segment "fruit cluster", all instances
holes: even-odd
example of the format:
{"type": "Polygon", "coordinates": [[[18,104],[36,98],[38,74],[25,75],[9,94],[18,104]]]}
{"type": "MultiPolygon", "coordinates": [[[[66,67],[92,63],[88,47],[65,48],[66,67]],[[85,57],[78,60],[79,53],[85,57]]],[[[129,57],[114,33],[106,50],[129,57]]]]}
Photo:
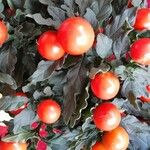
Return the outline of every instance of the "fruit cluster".
{"type": "MultiPolygon", "coordinates": [[[[105,102],[112,99],[118,94],[120,87],[120,83],[119,79],[116,74],[111,71],[106,72],[100,72],[96,74],[93,78],[90,83],[91,89],[93,93],[96,97],[104,102],[99,105],[94,109],[93,114],[93,119],[94,123],[98,129],[105,132],[103,136],[101,141],[93,145],[92,150],[123,150],[127,149],[129,142],[129,137],[127,132],[123,127],[119,126],[121,119],[121,114],[119,110],[115,105],[110,102],[105,102]]],[[[42,34],[37,41],[37,48],[40,55],[44,58],[52,61],[57,60],[63,57],[66,53],[72,55],[81,55],[87,52],[92,46],[94,42],[95,36],[94,31],[92,27],[89,22],[84,19],[80,17],[73,17],[68,19],[67,19],[62,23],[57,31],[47,31],[42,34]]],[[[61,114],[61,107],[55,100],[51,99],[43,99],[38,105],[36,110],[39,118],[42,122],[48,124],[52,124],[56,122],[60,118],[61,114]]],[[[135,41],[131,46],[129,54],[133,61],[142,65],[150,65],[150,38],[142,38],[135,41]]],[[[137,11],[136,18],[135,22],[133,26],[135,30],[150,30],[150,9],[146,8],[142,8],[137,11]]],[[[26,150],[28,144],[22,143],[7,143],[0,141],[0,149],[6,149],[7,146],[9,150],[18,149],[26,150]]],[[[8,39],[8,31],[6,26],[2,20],[0,23],[0,46],[8,39]]],[[[19,114],[22,110],[26,108],[28,104],[24,104],[23,106],[17,109],[9,112],[14,115],[19,114]]],[[[14,96],[23,96],[27,97],[25,93],[19,92],[14,96]]],[[[141,99],[147,101],[145,102],[150,102],[150,98],[141,97],[141,99]]],[[[147,85],[147,91],[150,91],[150,87],[147,85]]]]}
{"type": "Polygon", "coordinates": [[[67,19],[62,23],[57,32],[55,31],[47,31],[41,35],[37,43],[38,50],[41,56],[46,59],[49,60],[57,60],[64,56],[65,53],[72,55],[80,55],[86,52],[92,47],[94,40],[95,37],[93,28],[92,27],[89,23],[89,22],[84,19],[80,17],[73,17],[68,19],[67,19]]]}

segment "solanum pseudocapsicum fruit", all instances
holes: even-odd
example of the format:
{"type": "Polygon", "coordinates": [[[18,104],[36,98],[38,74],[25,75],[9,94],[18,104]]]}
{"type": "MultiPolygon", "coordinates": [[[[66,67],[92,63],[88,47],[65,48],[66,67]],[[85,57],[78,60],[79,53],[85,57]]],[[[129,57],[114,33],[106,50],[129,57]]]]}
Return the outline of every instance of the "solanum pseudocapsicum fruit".
{"type": "Polygon", "coordinates": [[[117,94],[120,88],[120,83],[118,78],[114,73],[110,72],[105,72],[107,73],[99,73],[96,75],[95,75],[94,79],[91,80],[91,88],[93,93],[99,98],[103,100],[108,100],[115,97],[117,94]]]}
{"type": "Polygon", "coordinates": [[[42,100],[37,107],[37,113],[39,117],[40,120],[45,123],[50,124],[55,123],[59,118],[61,114],[61,108],[59,104],[55,101],[51,99],[44,99],[46,100],[42,100]]]}
{"type": "Polygon", "coordinates": [[[55,61],[53,60],[57,60],[64,56],[65,52],[63,48],[59,42],[58,43],[57,36],[57,32],[53,31],[47,31],[43,33],[39,38],[37,42],[37,45],[38,51],[42,57],[48,60],[55,61]]]}
{"type": "Polygon", "coordinates": [[[4,22],[2,21],[0,21],[0,46],[4,44],[3,43],[8,39],[8,30],[4,22]]]}
{"type": "Polygon", "coordinates": [[[57,36],[59,41],[62,45],[64,49],[66,52],[67,53],[71,55],[80,55],[86,52],[92,47],[94,40],[95,36],[94,31],[92,27],[89,22],[84,19],[80,17],[72,17],[67,19],[63,22],[58,30],[58,34],[57,36]]]}
{"type": "Polygon", "coordinates": [[[150,97],[146,97],[142,96],[140,98],[141,101],[145,102],[150,103],[150,97]]]}
{"type": "MultiPolygon", "coordinates": [[[[27,107],[27,104],[26,103],[17,109],[10,111],[11,114],[16,115],[18,114],[27,107]]],[[[21,92],[16,92],[15,96],[22,96],[27,97],[27,95],[25,93],[21,92]]]]}
{"type": "Polygon", "coordinates": [[[125,129],[119,126],[120,127],[118,127],[115,129],[111,131],[105,133],[102,138],[102,142],[104,146],[106,149],[107,150],[126,150],[128,146],[129,142],[129,136],[125,129]]]}
{"type": "Polygon", "coordinates": [[[150,38],[142,38],[138,40],[133,43],[130,49],[130,55],[133,60],[138,63],[144,65],[150,65],[150,38]]]}
{"type": "Polygon", "coordinates": [[[0,141],[0,150],[27,150],[27,144],[26,143],[22,143],[10,142],[6,142],[0,141]]]}
{"type": "Polygon", "coordinates": [[[150,14],[150,8],[142,8],[138,10],[136,16],[135,25],[134,23],[134,28],[137,30],[142,30],[146,29],[150,30],[150,16],[149,18],[150,14]]]}
{"type": "Polygon", "coordinates": [[[92,146],[92,150],[106,150],[103,144],[99,142],[97,142],[92,146]]]}
{"type": "Polygon", "coordinates": [[[97,106],[93,112],[93,120],[97,128],[98,128],[103,131],[109,131],[114,129],[119,126],[121,120],[121,116],[120,112],[115,105],[109,102],[104,102],[106,103],[103,103],[97,106]]]}

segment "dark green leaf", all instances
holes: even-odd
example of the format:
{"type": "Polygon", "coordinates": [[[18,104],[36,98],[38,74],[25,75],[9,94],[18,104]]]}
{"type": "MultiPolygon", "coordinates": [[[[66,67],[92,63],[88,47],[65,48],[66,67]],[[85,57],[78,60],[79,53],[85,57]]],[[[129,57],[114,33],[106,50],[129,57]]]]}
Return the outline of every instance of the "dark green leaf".
{"type": "Polygon", "coordinates": [[[0,81],[1,83],[5,83],[11,86],[13,88],[11,89],[16,89],[17,87],[15,80],[9,75],[8,74],[0,73],[0,81]]]}
{"type": "MultiPolygon", "coordinates": [[[[87,69],[85,67],[85,61],[83,57],[80,62],[69,70],[67,74],[67,81],[63,89],[64,93],[64,108],[63,115],[65,123],[68,124],[74,113],[78,113],[76,112],[78,101],[83,101],[82,97],[81,99],[81,94],[84,88],[85,89],[87,85],[87,78],[86,73],[87,75],[87,69]]],[[[87,97],[88,96],[86,92],[84,99],[84,102],[87,97]]],[[[84,107],[85,109],[85,105],[84,103],[84,107]]]]}
{"type": "Polygon", "coordinates": [[[129,50],[130,46],[130,42],[129,38],[126,34],[124,35],[125,34],[121,35],[120,36],[117,40],[113,42],[113,51],[117,59],[120,59],[121,55],[122,56],[129,50]]]}
{"type": "Polygon", "coordinates": [[[52,6],[49,5],[47,9],[48,9],[48,12],[51,17],[52,17],[55,22],[59,22],[59,24],[58,24],[59,26],[62,22],[63,21],[65,20],[65,11],[60,8],[52,6]]]}
{"type": "Polygon", "coordinates": [[[45,61],[43,60],[39,62],[37,69],[29,79],[29,81],[33,82],[31,83],[36,83],[40,81],[42,81],[49,78],[50,76],[53,72],[54,71],[58,69],[59,69],[61,62],[62,61],[54,61],[56,62],[49,61],[45,61]]]}
{"type": "Polygon", "coordinates": [[[17,52],[16,48],[11,45],[12,44],[6,44],[8,45],[4,45],[1,49],[0,54],[0,71],[4,73],[10,74],[10,76],[15,68],[15,65],[17,61],[17,57],[16,56],[17,52]]]}
{"type": "Polygon", "coordinates": [[[97,54],[102,58],[104,58],[108,56],[112,53],[112,45],[113,41],[105,35],[100,33],[100,35],[99,33],[97,37],[96,50],[97,54]]]}
{"type": "Polygon", "coordinates": [[[33,18],[37,24],[38,23],[40,25],[52,26],[56,28],[58,28],[60,23],[58,20],[55,21],[50,18],[46,18],[46,19],[42,17],[43,16],[39,13],[34,14],[32,15],[33,14],[28,14],[27,17],[33,18]]]}
{"type": "Polygon", "coordinates": [[[92,1],[93,0],[75,0],[75,3],[78,5],[80,14],[82,17],[85,13],[87,8],[91,5],[92,1]]]}
{"type": "Polygon", "coordinates": [[[96,28],[98,24],[98,21],[95,14],[92,9],[88,8],[87,7],[86,12],[84,16],[85,19],[88,20],[93,27],[96,28]]]}
{"type": "Polygon", "coordinates": [[[37,120],[35,112],[30,108],[30,109],[27,108],[22,111],[22,112],[15,116],[14,121],[14,129],[13,130],[14,134],[15,134],[19,133],[22,129],[23,127],[31,125],[31,124],[37,120]]]}
{"type": "Polygon", "coordinates": [[[150,147],[150,142],[149,144],[150,138],[150,126],[148,124],[140,122],[136,117],[130,115],[126,116],[126,117],[122,119],[122,124],[123,128],[124,126],[127,131],[130,137],[130,143],[129,148],[133,150],[148,150],[150,147]]]}
{"type": "Polygon", "coordinates": [[[29,101],[30,100],[26,97],[22,96],[5,96],[1,98],[0,101],[0,110],[10,111],[15,110],[21,106],[29,101]]]}
{"type": "Polygon", "coordinates": [[[107,25],[106,28],[106,33],[108,37],[110,37],[115,36],[116,32],[120,30],[123,26],[126,20],[130,22],[132,22],[132,20],[135,15],[135,13],[136,9],[134,8],[129,8],[131,9],[127,9],[120,15],[116,16],[113,22],[112,23],[112,24],[107,25]]]}
{"type": "Polygon", "coordinates": [[[94,1],[91,6],[92,10],[94,11],[97,16],[98,20],[101,22],[108,18],[110,15],[112,11],[112,7],[111,4],[112,0],[101,0],[97,1],[94,1]]]}
{"type": "Polygon", "coordinates": [[[30,132],[25,131],[23,132],[22,132],[18,134],[14,135],[10,135],[6,136],[3,138],[2,137],[2,141],[11,142],[24,142],[28,140],[29,139],[33,138],[34,134],[30,132]]]}

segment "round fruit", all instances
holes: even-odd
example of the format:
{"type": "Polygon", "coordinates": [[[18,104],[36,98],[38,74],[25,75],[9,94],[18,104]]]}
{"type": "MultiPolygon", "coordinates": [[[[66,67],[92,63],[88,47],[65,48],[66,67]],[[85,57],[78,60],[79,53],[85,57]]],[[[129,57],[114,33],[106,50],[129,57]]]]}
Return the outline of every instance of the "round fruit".
{"type": "Polygon", "coordinates": [[[150,102],[150,98],[142,96],[140,97],[141,101],[146,102],[150,102]]]}
{"type": "Polygon", "coordinates": [[[57,33],[53,31],[49,31],[45,32],[42,34],[37,42],[37,45],[38,51],[42,57],[52,61],[57,60],[64,56],[65,53],[64,50],[60,44],[57,40],[57,33]]]}
{"type": "MultiPolygon", "coordinates": [[[[16,115],[18,114],[27,107],[27,103],[26,103],[17,109],[10,111],[11,114],[16,115]]],[[[22,96],[27,97],[25,93],[21,92],[18,92],[14,95],[17,96],[22,96]]]]}
{"type": "Polygon", "coordinates": [[[92,146],[92,150],[106,150],[103,144],[99,142],[97,142],[92,146]]]}
{"type": "Polygon", "coordinates": [[[142,38],[138,40],[133,43],[130,49],[130,55],[133,60],[138,63],[144,65],[150,65],[150,38],[142,38]]]}
{"type": "Polygon", "coordinates": [[[120,83],[118,78],[114,73],[110,72],[105,72],[107,73],[99,73],[94,77],[95,78],[91,80],[91,88],[94,94],[99,98],[103,100],[108,100],[116,96],[118,92],[120,87],[120,83]]]}
{"type": "Polygon", "coordinates": [[[58,39],[59,41],[62,45],[64,49],[68,54],[75,55],[80,55],[86,52],[92,47],[94,40],[95,37],[93,28],[92,27],[89,22],[84,19],[80,17],[73,17],[66,19],[61,25],[58,31],[58,39]]]}
{"type": "Polygon", "coordinates": [[[0,45],[4,45],[3,44],[8,38],[8,30],[4,22],[2,21],[0,21],[0,45]]]}
{"type": "Polygon", "coordinates": [[[50,124],[55,123],[59,118],[61,114],[61,108],[59,104],[53,100],[51,99],[47,99],[42,101],[41,101],[38,106],[37,109],[37,113],[41,121],[45,123],[50,124]]]}
{"type": "Polygon", "coordinates": [[[6,142],[0,141],[0,150],[27,150],[27,144],[25,143],[20,143],[10,142],[6,142]]]}
{"type": "Polygon", "coordinates": [[[96,126],[98,128],[103,131],[109,131],[115,129],[119,124],[121,120],[121,116],[120,112],[115,105],[109,102],[104,102],[106,103],[103,103],[97,106],[93,112],[93,119],[96,126]]]}
{"type": "Polygon", "coordinates": [[[150,8],[142,8],[138,10],[136,16],[135,25],[134,23],[134,28],[138,30],[142,30],[146,29],[150,30],[150,16],[149,18],[150,14],[150,8]]]}
{"type": "Polygon", "coordinates": [[[147,85],[146,88],[147,92],[150,93],[150,85],[147,85]]]}
{"type": "Polygon", "coordinates": [[[119,126],[120,127],[118,127],[115,129],[111,131],[107,132],[103,135],[102,142],[106,149],[109,150],[126,150],[128,146],[129,142],[129,138],[128,134],[125,129],[119,126]]]}

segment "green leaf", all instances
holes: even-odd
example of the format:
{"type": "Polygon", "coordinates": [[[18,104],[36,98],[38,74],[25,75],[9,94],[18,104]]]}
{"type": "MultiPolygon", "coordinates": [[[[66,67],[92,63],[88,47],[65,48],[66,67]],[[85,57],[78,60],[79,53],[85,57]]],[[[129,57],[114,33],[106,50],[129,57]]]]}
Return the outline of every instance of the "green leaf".
{"type": "Polygon", "coordinates": [[[55,21],[50,18],[46,18],[46,19],[42,17],[43,16],[39,13],[35,13],[37,14],[30,14],[26,15],[27,17],[32,18],[34,19],[37,24],[41,25],[52,26],[56,28],[58,28],[60,23],[58,20],[55,21]]]}
{"type": "Polygon", "coordinates": [[[4,6],[2,2],[0,2],[0,13],[3,12],[4,8],[4,6]]]}
{"type": "Polygon", "coordinates": [[[23,127],[31,125],[33,122],[37,121],[37,117],[34,111],[30,108],[31,109],[27,108],[22,111],[22,112],[15,116],[14,121],[14,129],[13,130],[14,134],[20,133],[20,131],[21,131],[23,127]]]}
{"type": "Polygon", "coordinates": [[[110,15],[112,11],[112,7],[111,4],[112,0],[101,0],[97,1],[94,1],[91,6],[92,10],[94,11],[97,16],[97,19],[101,22],[108,18],[110,15]]]}
{"type": "Polygon", "coordinates": [[[1,83],[5,83],[11,86],[12,89],[17,89],[17,86],[15,81],[10,75],[3,73],[0,72],[0,81],[1,83]]]}
{"type": "Polygon", "coordinates": [[[13,135],[8,135],[3,138],[2,137],[2,141],[9,142],[24,142],[28,140],[29,139],[33,138],[34,134],[30,132],[26,131],[20,133],[19,134],[13,135]]]}
{"type": "Polygon", "coordinates": [[[93,0],[75,0],[76,5],[77,4],[79,8],[79,12],[82,17],[85,13],[87,8],[91,5],[92,1],[93,0]]]}
{"type": "MultiPolygon", "coordinates": [[[[81,58],[80,62],[76,65],[71,68],[70,69],[67,74],[67,81],[63,89],[64,93],[64,106],[63,117],[66,124],[68,124],[75,112],[77,114],[76,109],[78,109],[77,104],[78,106],[79,101],[85,101],[88,96],[86,92],[84,97],[83,98],[81,93],[83,92],[87,85],[87,77],[86,75],[88,70],[87,70],[85,66],[85,62],[84,58],[81,58]]],[[[77,111],[80,111],[82,109],[84,109],[86,105],[86,101],[85,104],[83,102],[83,108],[79,108],[81,109],[77,111]]]]}
{"type": "Polygon", "coordinates": [[[88,8],[87,7],[86,12],[84,16],[85,19],[88,20],[93,27],[96,28],[98,24],[98,21],[95,14],[92,9],[88,8]]]}
{"type": "Polygon", "coordinates": [[[10,4],[16,9],[19,8],[23,8],[24,5],[26,0],[19,0],[21,1],[15,0],[7,0],[9,3],[10,4]]]}
{"type": "Polygon", "coordinates": [[[29,81],[30,81],[35,84],[35,83],[48,79],[53,72],[54,71],[60,68],[61,63],[62,61],[60,60],[52,62],[53,61],[45,61],[43,60],[39,62],[37,69],[29,79],[29,81]]]}
{"type": "Polygon", "coordinates": [[[147,70],[140,68],[133,69],[132,67],[132,71],[129,69],[127,70],[128,76],[123,83],[122,89],[121,92],[122,90],[122,95],[126,97],[128,97],[129,92],[132,91],[136,98],[139,97],[143,96],[148,97],[145,87],[150,83],[150,74],[147,70]]]}
{"type": "Polygon", "coordinates": [[[118,39],[113,42],[113,51],[117,59],[120,59],[121,55],[122,56],[129,50],[130,46],[130,41],[128,36],[126,35],[128,34],[122,34],[124,35],[120,35],[118,39]]]}
{"type": "Polygon", "coordinates": [[[54,3],[53,4],[52,0],[39,0],[39,2],[43,3],[41,4],[49,5],[53,5],[54,3]]]}
{"type": "Polygon", "coordinates": [[[131,22],[129,23],[133,22],[133,20],[135,16],[136,9],[134,8],[129,8],[131,9],[126,9],[121,15],[117,15],[112,23],[113,24],[108,24],[106,27],[106,35],[109,37],[113,37],[114,39],[116,35],[118,30],[122,29],[123,26],[125,22],[126,21],[131,22]]]}
{"type": "Polygon", "coordinates": [[[135,7],[139,7],[142,2],[142,0],[131,0],[132,5],[135,7]]]}
{"type": "Polygon", "coordinates": [[[89,74],[89,78],[92,79],[94,78],[97,73],[102,72],[106,72],[110,70],[110,66],[107,64],[102,62],[98,67],[92,67],[89,74]]]}
{"type": "Polygon", "coordinates": [[[61,6],[62,9],[66,11],[66,15],[69,17],[70,17],[74,16],[75,6],[74,0],[64,0],[64,4],[62,5],[61,6]]]}
{"type": "Polygon", "coordinates": [[[130,115],[126,116],[126,117],[122,119],[122,123],[121,123],[122,125],[127,131],[129,135],[130,139],[130,143],[129,148],[131,149],[138,150],[136,149],[144,150],[148,150],[150,147],[150,142],[149,144],[150,138],[150,126],[148,124],[140,122],[136,117],[130,115]]]}
{"type": "Polygon", "coordinates": [[[120,80],[125,80],[128,76],[128,72],[126,71],[126,67],[123,65],[121,65],[115,68],[115,73],[122,79],[120,80]]]}
{"type": "Polygon", "coordinates": [[[59,26],[62,22],[63,21],[65,20],[65,11],[60,8],[52,6],[49,5],[47,9],[49,14],[53,19],[53,21],[58,22],[60,23],[58,24],[59,26]]]}
{"type": "Polygon", "coordinates": [[[15,65],[17,61],[17,57],[16,56],[17,52],[16,48],[12,46],[13,45],[9,43],[9,44],[3,46],[0,51],[0,71],[4,73],[9,74],[11,75],[15,68],[15,65]]]}
{"type": "Polygon", "coordinates": [[[0,100],[0,110],[10,111],[15,110],[23,105],[29,101],[29,99],[27,97],[23,96],[3,96],[0,100]]]}
{"type": "Polygon", "coordinates": [[[83,93],[77,96],[77,103],[78,101],[76,108],[76,109],[73,115],[71,116],[70,121],[70,126],[73,127],[74,127],[77,121],[81,118],[82,112],[87,106],[88,105],[87,100],[89,98],[89,94],[88,89],[89,91],[89,86],[88,86],[83,90],[80,92],[83,93]]]}
{"type": "Polygon", "coordinates": [[[97,54],[102,58],[106,58],[108,56],[112,53],[112,45],[113,41],[105,35],[101,33],[100,34],[99,33],[97,37],[96,50],[97,54]]]}

